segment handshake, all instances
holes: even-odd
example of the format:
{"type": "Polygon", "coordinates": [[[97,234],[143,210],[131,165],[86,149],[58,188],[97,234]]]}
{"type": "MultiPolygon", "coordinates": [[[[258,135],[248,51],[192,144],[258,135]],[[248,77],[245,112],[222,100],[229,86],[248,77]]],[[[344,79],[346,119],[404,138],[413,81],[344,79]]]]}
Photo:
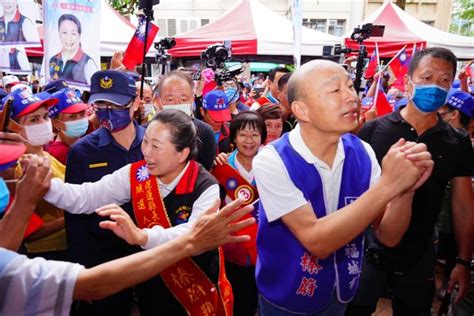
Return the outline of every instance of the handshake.
{"type": "Polygon", "coordinates": [[[395,195],[407,193],[413,193],[417,189],[428,179],[432,172],[434,165],[431,155],[428,151],[425,144],[406,141],[402,138],[391,147],[385,156],[382,161],[382,173],[380,181],[385,185],[393,190],[395,195]]]}

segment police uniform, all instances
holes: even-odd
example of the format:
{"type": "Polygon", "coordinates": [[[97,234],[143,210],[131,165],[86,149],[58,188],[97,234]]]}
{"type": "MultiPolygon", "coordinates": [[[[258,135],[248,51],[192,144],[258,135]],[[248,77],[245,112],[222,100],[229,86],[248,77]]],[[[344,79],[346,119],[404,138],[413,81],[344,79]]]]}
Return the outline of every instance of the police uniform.
{"type": "Polygon", "coordinates": [[[385,247],[375,238],[373,232],[369,228],[367,241],[368,253],[365,257],[359,291],[356,297],[348,309],[349,315],[368,315],[375,311],[377,302],[385,287],[385,282],[391,282],[393,294],[392,304],[395,315],[406,315],[430,309],[435,289],[434,278],[435,250],[433,241],[434,225],[440,212],[444,190],[448,182],[455,177],[470,177],[473,171],[471,142],[468,135],[463,131],[455,129],[441,119],[439,115],[437,124],[419,136],[413,127],[403,118],[399,110],[386,116],[367,122],[359,132],[359,136],[370,144],[375,152],[380,163],[391,145],[403,138],[408,141],[419,142],[426,144],[434,162],[434,168],[431,176],[416,192],[413,199],[411,220],[407,231],[398,245],[392,248],[385,247]]]}
{"type": "MultiPolygon", "coordinates": [[[[136,136],[128,151],[115,141],[108,130],[101,128],[82,138],[72,146],[68,155],[65,182],[79,184],[86,182],[94,182],[130,163],[144,159],[140,146],[144,136],[144,128],[135,122],[136,136]]],[[[136,252],[140,248],[131,246],[112,232],[99,227],[99,223],[104,219],[95,214],[81,215],[75,215],[65,212],[65,220],[68,244],[70,251],[71,261],[79,263],[89,268],[136,252]]],[[[88,308],[92,308],[97,314],[106,313],[117,315],[125,314],[130,310],[131,302],[131,290],[127,293],[121,292],[101,301],[94,302],[91,306],[84,305],[88,308]]],[[[121,206],[133,217],[133,211],[130,203],[121,206]]]]}
{"type": "MultiPolygon", "coordinates": [[[[80,184],[87,182],[94,182],[126,165],[143,159],[140,145],[144,136],[144,128],[133,122],[135,129],[135,137],[129,149],[122,147],[113,137],[110,131],[103,127],[80,139],[72,145],[68,154],[65,181],[69,183],[80,184]]],[[[88,268],[131,254],[139,250],[139,247],[132,247],[112,232],[99,228],[99,222],[104,220],[94,213],[87,215],[73,215],[65,212],[65,220],[68,246],[71,251],[71,261],[80,263],[88,268]]],[[[134,80],[126,74],[109,70],[96,72],[91,79],[91,102],[106,100],[125,106],[131,102],[136,95],[136,90],[134,80]]],[[[91,303],[82,302],[73,306],[72,313],[92,315],[130,315],[132,300],[132,289],[128,289],[102,300],[91,303]]],[[[122,206],[134,218],[130,202],[122,206]]]]}

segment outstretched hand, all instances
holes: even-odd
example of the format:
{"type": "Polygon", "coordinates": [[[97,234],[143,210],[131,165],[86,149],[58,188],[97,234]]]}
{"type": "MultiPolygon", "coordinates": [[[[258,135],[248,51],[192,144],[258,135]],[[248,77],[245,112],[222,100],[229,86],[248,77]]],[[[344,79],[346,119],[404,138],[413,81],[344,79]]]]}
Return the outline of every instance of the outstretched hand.
{"type": "Polygon", "coordinates": [[[249,213],[253,210],[253,206],[249,205],[242,208],[241,207],[244,200],[237,199],[217,212],[220,202],[218,199],[202,216],[200,216],[196,221],[190,233],[195,247],[195,252],[197,253],[213,249],[228,243],[242,242],[250,240],[250,236],[246,235],[236,236],[233,233],[243,228],[251,225],[255,223],[255,219],[253,217],[241,221],[237,221],[244,215],[249,213]]]}
{"type": "Polygon", "coordinates": [[[118,236],[124,240],[131,245],[137,245],[144,246],[147,242],[148,238],[146,233],[142,229],[138,228],[127,213],[119,206],[115,204],[111,204],[100,207],[95,212],[100,216],[106,217],[110,217],[110,220],[106,220],[99,223],[100,228],[108,229],[112,231],[118,236]]]}

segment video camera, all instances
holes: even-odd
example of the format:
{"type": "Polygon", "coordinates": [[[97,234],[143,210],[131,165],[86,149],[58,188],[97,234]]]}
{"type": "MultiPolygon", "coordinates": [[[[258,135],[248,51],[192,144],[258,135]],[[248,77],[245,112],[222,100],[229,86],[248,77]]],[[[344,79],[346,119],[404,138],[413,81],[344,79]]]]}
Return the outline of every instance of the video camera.
{"type": "Polygon", "coordinates": [[[232,55],[231,48],[231,41],[224,41],[224,44],[217,43],[209,46],[201,53],[201,59],[206,62],[206,66],[215,70],[218,68],[225,68],[225,62],[230,61],[232,55]]]}
{"type": "Polygon", "coordinates": [[[201,59],[206,62],[206,66],[214,70],[215,74],[214,79],[219,87],[224,82],[228,81],[235,80],[235,77],[244,71],[244,68],[240,65],[236,65],[229,68],[225,67],[225,62],[229,62],[232,56],[231,41],[227,40],[222,44],[218,43],[208,46],[201,54],[201,59]]]}
{"type": "Polygon", "coordinates": [[[175,38],[171,37],[164,37],[166,38],[162,38],[159,42],[153,44],[156,50],[155,59],[157,63],[157,64],[162,65],[162,74],[166,73],[165,72],[165,66],[168,65],[171,60],[171,55],[167,54],[167,50],[173,48],[176,44],[175,38]]]}
{"type": "Polygon", "coordinates": [[[367,52],[366,47],[363,43],[363,41],[371,37],[383,37],[385,26],[383,25],[375,25],[368,23],[356,28],[355,27],[350,39],[358,42],[359,46],[359,49],[352,49],[341,45],[329,46],[323,46],[323,57],[334,59],[340,57],[344,54],[356,53],[359,55],[357,56],[356,73],[354,83],[354,88],[358,94],[361,90],[361,86],[362,72],[367,56],[367,52]]]}

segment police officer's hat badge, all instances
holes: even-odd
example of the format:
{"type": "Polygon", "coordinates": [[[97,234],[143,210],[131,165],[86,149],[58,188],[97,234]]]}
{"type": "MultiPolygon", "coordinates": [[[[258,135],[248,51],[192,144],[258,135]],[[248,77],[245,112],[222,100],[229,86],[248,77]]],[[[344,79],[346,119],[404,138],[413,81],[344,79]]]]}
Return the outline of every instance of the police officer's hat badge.
{"type": "Polygon", "coordinates": [[[99,79],[101,88],[106,89],[108,89],[112,87],[113,85],[113,80],[107,76],[104,76],[106,77],[99,79]]]}

